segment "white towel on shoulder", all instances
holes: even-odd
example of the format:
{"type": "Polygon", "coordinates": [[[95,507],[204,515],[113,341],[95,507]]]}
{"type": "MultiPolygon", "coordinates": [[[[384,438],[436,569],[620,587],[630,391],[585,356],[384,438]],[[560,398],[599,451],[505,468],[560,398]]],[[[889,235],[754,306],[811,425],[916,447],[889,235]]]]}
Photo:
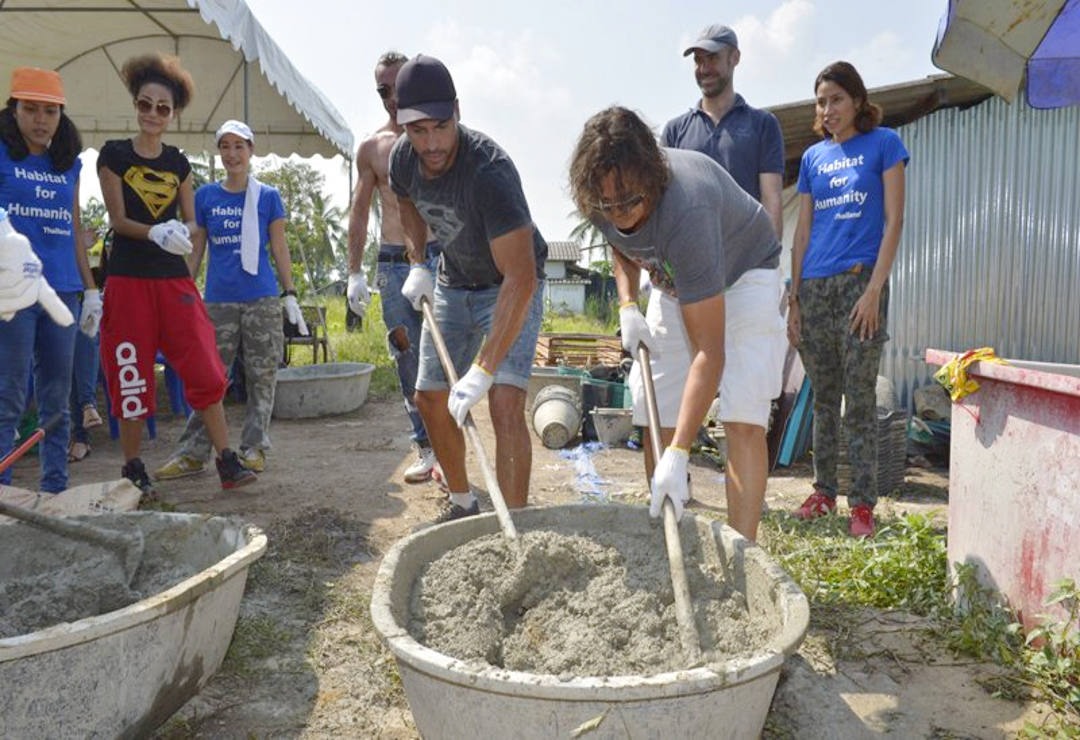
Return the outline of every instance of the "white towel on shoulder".
{"type": "Polygon", "coordinates": [[[258,204],[262,185],[253,175],[249,175],[241,224],[241,261],[243,269],[250,274],[258,275],[259,265],[260,236],[259,229],[258,204]]]}

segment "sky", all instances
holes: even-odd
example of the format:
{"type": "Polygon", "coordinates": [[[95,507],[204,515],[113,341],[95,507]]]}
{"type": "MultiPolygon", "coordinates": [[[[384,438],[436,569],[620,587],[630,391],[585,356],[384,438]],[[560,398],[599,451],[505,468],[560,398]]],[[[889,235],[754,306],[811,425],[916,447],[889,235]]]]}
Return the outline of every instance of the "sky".
{"type": "MultiPolygon", "coordinates": [[[[690,60],[681,53],[703,27],[721,21],[737,30],[742,57],[734,75],[735,90],[758,107],[809,99],[815,74],[829,62],[842,58],[857,66],[869,88],[902,82],[941,72],[930,63],[931,46],[947,0],[732,0],[706,3],[695,0],[546,0],[530,3],[483,0],[411,0],[407,3],[335,0],[246,0],[253,13],[302,74],[344,115],[358,143],[387,120],[374,88],[373,67],[379,54],[392,48],[411,56],[421,52],[441,58],[455,79],[464,124],[490,136],[506,150],[518,168],[535,223],[548,240],[566,239],[575,222],[566,182],[569,156],[586,118],[614,103],[637,110],[658,132],[665,122],[695,105],[699,97],[690,60]]],[[[341,160],[330,162],[311,160],[324,173],[335,205],[347,205],[348,180],[341,160]]]]}

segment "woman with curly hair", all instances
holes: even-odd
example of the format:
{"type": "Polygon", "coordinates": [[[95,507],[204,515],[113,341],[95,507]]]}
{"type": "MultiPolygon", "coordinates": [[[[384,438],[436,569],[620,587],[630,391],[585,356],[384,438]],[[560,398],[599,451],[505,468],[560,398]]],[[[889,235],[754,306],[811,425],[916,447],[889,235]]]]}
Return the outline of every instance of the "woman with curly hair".
{"type": "Polygon", "coordinates": [[[901,235],[908,153],[895,131],[881,126],[882,110],[870,102],[861,76],[850,63],[839,61],[825,67],[815,80],[816,114],[814,129],[824,139],[803,153],[798,182],[800,209],[793,240],[791,291],[788,325],[789,339],[799,350],[814,392],[813,446],[815,479],[814,490],[794,515],[801,519],[814,519],[836,509],[841,397],[845,399],[843,423],[853,475],[852,490],[847,493],[851,510],[849,531],[852,536],[871,536],[875,529],[873,509],[876,503],[876,380],[883,346],[887,339],[888,278],[901,235]]]}
{"type": "Polygon", "coordinates": [[[154,496],[153,485],[139,456],[144,418],[155,411],[154,363],[159,348],[184,382],[189,404],[200,414],[218,456],[216,462],[222,487],[229,490],[256,480],[228,444],[228,433],[222,402],[227,383],[225,371],[216,348],[215,331],[184,258],[191,253],[190,230],[196,227],[191,165],[182,151],[162,141],[168,126],[192,98],[193,82],[177,59],[154,53],[129,59],[120,72],[134,100],[139,133],[130,139],[108,141],[102,148],[97,163],[102,192],[115,236],[108,264],[108,285],[100,346],[114,415],[119,421],[121,446],[125,461],[121,472],[148,496],[154,496]],[[177,220],[181,212],[188,223],[177,220]]]}
{"type": "MultiPolygon", "coordinates": [[[[6,209],[12,228],[27,238],[44,277],[73,316],[79,316],[79,294],[85,290],[82,328],[89,336],[97,333],[102,305],[84,251],[78,246],[80,153],[82,144],[78,130],[64,111],[66,99],[61,78],[55,71],[20,66],[13,71],[10,97],[0,115],[0,208],[6,209]]],[[[32,371],[39,416],[44,421],[59,415],[61,421],[46,434],[40,457],[42,472],[40,490],[54,494],[67,488],[67,444],[70,422],[68,409],[76,331],[69,315],[62,326],[44,306],[36,304],[2,317],[0,336],[0,458],[12,450],[15,428],[28,400],[28,380],[32,371]]],[[[0,483],[10,484],[11,469],[0,475],[0,483]]]]}

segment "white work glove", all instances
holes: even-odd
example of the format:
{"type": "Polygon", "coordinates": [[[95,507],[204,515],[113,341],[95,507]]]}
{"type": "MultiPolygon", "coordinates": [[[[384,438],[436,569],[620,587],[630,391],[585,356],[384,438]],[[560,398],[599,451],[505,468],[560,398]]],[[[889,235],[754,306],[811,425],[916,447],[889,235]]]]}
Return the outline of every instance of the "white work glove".
{"type": "Polygon", "coordinates": [[[347,301],[349,308],[353,313],[362,318],[370,301],[370,294],[364,273],[361,271],[349,273],[347,287],[347,301]]]}
{"type": "Polygon", "coordinates": [[[644,343],[651,354],[655,354],[656,342],[650,330],[644,317],[636,304],[627,304],[620,309],[619,313],[620,331],[623,348],[636,358],[639,344],[644,343]]]}
{"type": "Polygon", "coordinates": [[[411,268],[409,274],[402,287],[401,293],[410,303],[415,311],[421,311],[421,298],[426,297],[433,305],[434,293],[434,281],[431,271],[422,265],[414,264],[411,268]]]}
{"type": "Polygon", "coordinates": [[[186,225],[175,219],[166,222],[154,225],[150,228],[149,237],[161,248],[167,252],[181,256],[186,256],[190,254],[193,248],[189,238],[190,234],[186,225]]]}
{"type": "Polygon", "coordinates": [[[449,410],[459,427],[462,427],[471,408],[486,394],[493,384],[494,376],[479,365],[474,363],[466,374],[455,383],[450,390],[448,401],[449,410]]]}
{"type": "Polygon", "coordinates": [[[684,506],[690,497],[687,473],[689,454],[686,450],[668,445],[654,471],[651,487],[650,517],[656,518],[661,515],[664,498],[669,497],[673,504],[677,520],[681,520],[684,506]]]}
{"type": "Polygon", "coordinates": [[[283,304],[287,320],[291,323],[297,326],[297,329],[300,336],[309,336],[309,330],[303,318],[296,296],[290,295],[286,295],[283,299],[283,304]]]}
{"type": "Polygon", "coordinates": [[[5,229],[0,235],[0,320],[11,321],[17,312],[38,302],[57,324],[65,327],[75,323],[71,312],[44,278],[40,260],[34,252],[28,239],[14,230],[4,217],[5,229]]]}
{"type": "Polygon", "coordinates": [[[92,338],[97,335],[103,312],[103,305],[99,289],[87,289],[84,294],[79,324],[80,330],[88,337],[92,338]]]}

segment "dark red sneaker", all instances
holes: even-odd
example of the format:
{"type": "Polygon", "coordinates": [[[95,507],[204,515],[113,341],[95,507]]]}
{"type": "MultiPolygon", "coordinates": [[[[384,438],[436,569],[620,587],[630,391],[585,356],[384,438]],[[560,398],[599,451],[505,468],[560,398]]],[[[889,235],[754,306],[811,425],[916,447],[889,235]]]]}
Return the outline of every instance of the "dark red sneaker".
{"type": "Polygon", "coordinates": [[[215,461],[222,489],[228,490],[244,486],[253,483],[257,480],[256,474],[244,466],[235,452],[231,449],[225,449],[215,461]]]}
{"type": "Polygon", "coordinates": [[[806,520],[812,520],[828,514],[834,511],[836,507],[836,503],[835,498],[827,496],[821,489],[816,489],[792,515],[797,519],[806,520]]]}
{"type": "Polygon", "coordinates": [[[851,509],[851,516],[849,526],[849,534],[854,537],[872,537],[875,531],[875,523],[871,506],[865,505],[857,505],[851,509]]]}

